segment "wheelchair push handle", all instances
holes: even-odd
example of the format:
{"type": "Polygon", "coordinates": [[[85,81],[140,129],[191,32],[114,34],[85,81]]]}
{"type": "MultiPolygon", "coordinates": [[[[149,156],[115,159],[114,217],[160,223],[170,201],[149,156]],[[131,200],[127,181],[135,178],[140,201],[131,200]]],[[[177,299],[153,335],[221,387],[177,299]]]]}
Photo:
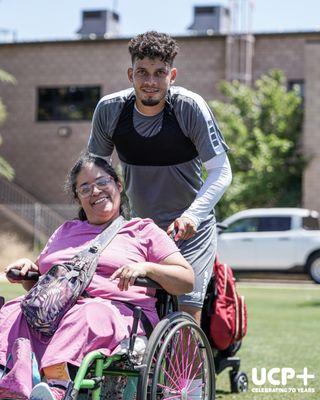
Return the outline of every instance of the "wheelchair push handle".
{"type": "Polygon", "coordinates": [[[13,268],[7,272],[6,276],[12,280],[18,281],[22,281],[26,280],[31,281],[36,281],[39,279],[40,275],[38,272],[33,271],[29,271],[23,276],[21,275],[20,270],[21,269],[13,268]]]}

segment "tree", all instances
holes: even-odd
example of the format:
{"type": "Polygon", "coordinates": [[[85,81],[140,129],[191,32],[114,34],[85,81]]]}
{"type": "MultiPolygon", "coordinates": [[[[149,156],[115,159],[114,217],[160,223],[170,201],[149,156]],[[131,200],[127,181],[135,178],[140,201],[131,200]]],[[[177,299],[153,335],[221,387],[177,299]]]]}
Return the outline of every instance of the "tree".
{"type": "MultiPolygon", "coordinates": [[[[4,158],[0,156],[0,174],[10,180],[12,180],[14,176],[14,171],[12,167],[10,165],[4,158]]],[[[8,83],[11,84],[15,84],[16,82],[15,78],[11,75],[5,71],[0,69],[0,82],[8,83]]],[[[5,120],[7,115],[6,108],[0,96],[0,126],[5,120]]],[[[2,138],[0,134],[0,147],[2,143],[2,138]]]]}
{"type": "Polygon", "coordinates": [[[284,74],[279,70],[272,70],[267,74],[262,76],[255,83],[253,87],[249,87],[236,81],[231,83],[223,82],[220,88],[221,92],[228,100],[227,102],[215,101],[210,102],[219,122],[220,127],[231,149],[229,155],[233,173],[233,181],[217,208],[219,219],[246,208],[285,206],[299,206],[301,202],[302,173],[306,163],[301,150],[301,136],[303,109],[298,91],[294,90],[288,91],[284,74]]]}

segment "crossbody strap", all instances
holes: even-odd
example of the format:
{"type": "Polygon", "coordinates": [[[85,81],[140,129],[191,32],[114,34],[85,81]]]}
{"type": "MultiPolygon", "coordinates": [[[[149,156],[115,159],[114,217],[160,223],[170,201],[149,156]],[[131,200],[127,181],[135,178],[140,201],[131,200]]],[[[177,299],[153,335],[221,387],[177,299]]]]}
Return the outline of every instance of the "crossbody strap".
{"type": "Polygon", "coordinates": [[[90,247],[94,247],[93,246],[97,249],[97,253],[101,254],[101,253],[113,239],[117,234],[124,224],[125,223],[125,219],[121,215],[117,218],[94,239],[91,243],[90,247]]]}
{"type": "Polygon", "coordinates": [[[80,259],[88,255],[88,252],[94,254],[97,258],[102,252],[114,238],[125,223],[125,219],[121,216],[116,219],[95,238],[89,244],[85,249],[78,253],[75,257],[80,259]]]}

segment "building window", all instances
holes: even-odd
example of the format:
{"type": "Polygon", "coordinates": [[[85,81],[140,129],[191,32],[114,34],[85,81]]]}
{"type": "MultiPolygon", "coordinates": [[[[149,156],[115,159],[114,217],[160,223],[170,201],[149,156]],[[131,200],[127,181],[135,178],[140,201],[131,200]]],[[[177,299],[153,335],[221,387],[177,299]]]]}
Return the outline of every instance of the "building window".
{"type": "Polygon", "coordinates": [[[92,87],[64,86],[66,87],[50,88],[38,88],[38,96],[37,119],[39,121],[84,121],[91,120],[93,112],[100,97],[100,87],[96,86],[92,87]]]}

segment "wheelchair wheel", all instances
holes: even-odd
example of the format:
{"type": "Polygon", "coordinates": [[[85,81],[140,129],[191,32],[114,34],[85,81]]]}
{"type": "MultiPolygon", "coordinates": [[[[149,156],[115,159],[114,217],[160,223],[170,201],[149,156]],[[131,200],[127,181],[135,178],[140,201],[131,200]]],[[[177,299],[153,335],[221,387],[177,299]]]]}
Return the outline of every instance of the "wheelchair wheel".
{"type": "Polygon", "coordinates": [[[214,399],[215,391],[215,381],[214,364],[211,349],[208,341],[205,335],[201,329],[195,322],[192,317],[184,313],[174,313],[158,323],[150,338],[143,364],[143,369],[139,379],[137,400],[188,399],[192,394],[201,393],[203,400],[210,400],[214,399]]]}
{"type": "Polygon", "coordinates": [[[236,372],[230,371],[230,378],[231,392],[233,393],[237,393],[244,392],[248,391],[248,378],[246,373],[244,372],[236,372]]]}

